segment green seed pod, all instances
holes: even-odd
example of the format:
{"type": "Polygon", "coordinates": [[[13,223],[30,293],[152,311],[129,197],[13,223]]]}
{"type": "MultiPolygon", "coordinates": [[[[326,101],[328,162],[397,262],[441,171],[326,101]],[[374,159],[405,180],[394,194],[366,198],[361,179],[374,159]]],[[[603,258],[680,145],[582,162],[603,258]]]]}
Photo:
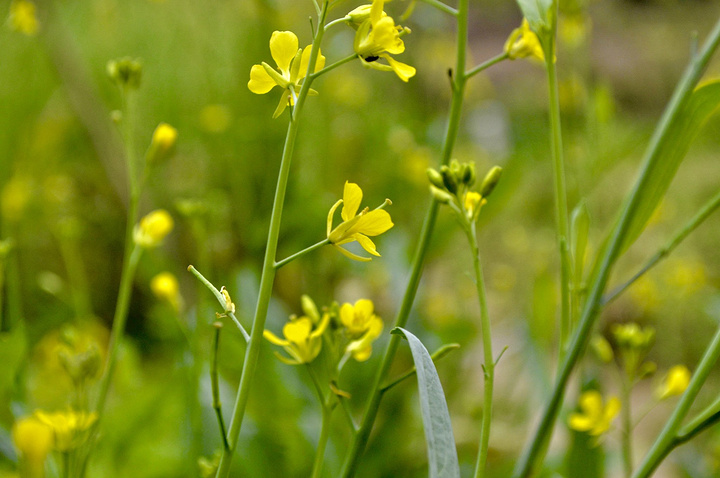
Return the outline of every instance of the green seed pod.
{"type": "Polygon", "coordinates": [[[479,191],[482,196],[486,198],[490,195],[496,186],[500,179],[502,172],[502,168],[498,166],[494,166],[486,175],[480,187],[479,191]]]}

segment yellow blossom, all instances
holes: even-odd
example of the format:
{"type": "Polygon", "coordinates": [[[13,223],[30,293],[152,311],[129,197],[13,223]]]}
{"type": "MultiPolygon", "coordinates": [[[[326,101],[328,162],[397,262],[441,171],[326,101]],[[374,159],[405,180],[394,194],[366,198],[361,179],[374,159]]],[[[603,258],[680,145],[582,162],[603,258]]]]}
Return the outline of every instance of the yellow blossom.
{"type": "MultiPolygon", "coordinates": [[[[310,44],[304,49],[298,49],[298,38],[294,33],[287,31],[274,31],[270,40],[271,54],[277,65],[277,70],[264,62],[252,66],[248,86],[251,92],[258,94],[266,94],[276,86],[280,86],[284,90],[279,103],[272,117],[277,118],[288,105],[294,105],[298,93],[303,79],[307,73],[312,49],[310,44]]],[[[314,72],[321,70],[325,64],[325,57],[319,52],[315,65],[314,72]]],[[[316,91],[311,89],[309,94],[316,95],[316,91]]]]}
{"type": "Polygon", "coordinates": [[[67,412],[58,412],[48,413],[39,410],[35,412],[35,417],[41,422],[49,427],[52,431],[54,439],[53,444],[54,449],[61,452],[68,452],[82,445],[87,439],[92,425],[96,422],[98,417],[96,412],[89,413],[84,411],[78,412],[69,409],[67,412]]]}
{"type": "Polygon", "coordinates": [[[384,0],[373,0],[371,6],[364,5],[353,10],[348,16],[353,24],[360,23],[357,29],[354,41],[354,49],[364,66],[382,71],[393,71],[402,80],[406,82],[416,74],[416,68],[395,60],[389,55],[403,53],[405,49],[404,43],[400,37],[400,32],[409,33],[409,29],[396,25],[393,19],[383,12],[384,0]],[[385,60],[387,64],[378,62],[381,58],[385,60]]]}
{"type": "Polygon", "coordinates": [[[473,220],[476,219],[481,207],[487,203],[487,201],[480,193],[472,191],[468,191],[464,196],[464,207],[466,215],[469,220],[473,220]]]}
{"type": "Polygon", "coordinates": [[[181,299],[178,280],[171,272],[161,272],[153,277],[150,283],[151,290],[158,299],[166,301],[176,310],[180,310],[181,299]]]}
{"type": "MultiPolygon", "coordinates": [[[[380,257],[373,242],[368,236],[376,236],[385,232],[394,226],[388,213],[380,208],[370,211],[367,207],[358,213],[363,195],[361,188],[357,184],[346,181],[343,194],[343,199],[337,201],[330,209],[327,221],[327,237],[330,243],[337,247],[343,254],[352,259],[360,261],[368,261],[372,258],[358,256],[339,246],[352,242],[357,241],[368,253],[380,257]],[[332,230],[332,224],[335,211],[343,203],[341,214],[343,222],[332,230]]],[[[387,199],[383,205],[391,203],[387,199]]]]}
{"type": "Polygon", "coordinates": [[[574,430],[588,433],[593,436],[599,436],[609,430],[612,422],[620,410],[621,405],[620,400],[616,397],[611,397],[604,406],[601,394],[595,390],[590,390],[583,393],[579,400],[579,406],[582,412],[571,414],[569,418],[569,426],[574,430]]]}
{"type": "Polygon", "coordinates": [[[9,221],[17,221],[21,219],[34,194],[33,189],[33,183],[29,177],[22,175],[14,175],[7,183],[0,194],[0,214],[9,221]]]}
{"type": "Polygon", "coordinates": [[[662,385],[657,391],[657,395],[661,401],[662,400],[674,396],[678,396],[684,393],[685,389],[688,387],[691,377],[691,373],[689,369],[683,365],[676,365],[670,369],[662,385]]]}
{"type": "Polygon", "coordinates": [[[158,246],[166,236],[170,233],[174,225],[173,219],[166,210],[160,209],[152,212],[143,217],[135,227],[134,232],[134,239],[135,243],[143,247],[149,248],[158,246]]]}
{"type": "Polygon", "coordinates": [[[13,0],[10,6],[9,24],[11,29],[22,33],[28,36],[33,36],[39,31],[39,24],[36,13],[36,7],[34,3],[28,0],[13,0]]]}
{"type": "Polygon", "coordinates": [[[521,26],[512,31],[505,44],[504,50],[508,57],[512,60],[529,57],[544,61],[544,54],[538,37],[531,29],[527,19],[523,19],[521,26]]]}
{"type": "Polygon", "coordinates": [[[177,129],[166,123],[160,123],[153,132],[151,143],[146,156],[149,163],[156,163],[169,156],[176,142],[178,135],[177,129]]]}
{"type": "Polygon", "coordinates": [[[39,477],[43,476],[44,464],[46,457],[53,445],[53,431],[46,425],[33,416],[17,419],[12,428],[12,436],[13,442],[23,461],[27,471],[27,475],[31,477],[39,477]]]}
{"type": "Polygon", "coordinates": [[[367,299],[360,299],[353,305],[349,303],[343,304],[340,309],[340,319],[345,328],[347,336],[352,339],[346,348],[346,352],[351,354],[358,361],[364,361],[368,359],[372,352],[372,342],[379,337],[383,329],[383,323],[379,316],[374,314],[374,306],[373,302],[367,299]]]}
{"type": "Polygon", "coordinates": [[[330,315],[324,314],[323,319],[313,331],[313,323],[311,319],[305,316],[297,318],[293,316],[290,321],[283,328],[283,334],[286,339],[282,339],[266,329],[262,335],[272,344],[282,346],[291,358],[289,359],[276,352],[276,356],[282,361],[288,364],[294,365],[312,362],[320,353],[322,345],[322,335],[325,331],[329,323],[330,315]]]}

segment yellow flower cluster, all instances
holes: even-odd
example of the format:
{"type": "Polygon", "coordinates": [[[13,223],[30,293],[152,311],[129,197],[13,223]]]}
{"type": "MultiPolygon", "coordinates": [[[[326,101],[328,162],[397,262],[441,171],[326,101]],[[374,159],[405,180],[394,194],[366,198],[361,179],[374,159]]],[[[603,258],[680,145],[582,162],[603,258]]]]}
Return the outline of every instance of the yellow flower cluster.
{"type": "Polygon", "coordinates": [[[612,422],[619,412],[621,407],[621,403],[618,397],[611,397],[605,405],[603,401],[601,394],[595,390],[591,390],[583,392],[579,400],[579,407],[582,413],[574,413],[569,416],[569,427],[577,431],[586,432],[595,437],[599,436],[606,432],[610,429],[612,422]]]}
{"type": "Polygon", "coordinates": [[[511,60],[530,57],[544,62],[544,54],[538,36],[531,29],[527,19],[523,19],[521,26],[513,31],[508,38],[504,47],[505,52],[511,60]]]}
{"type": "Polygon", "coordinates": [[[314,324],[311,318],[304,316],[301,317],[291,316],[289,321],[283,328],[284,340],[278,337],[266,329],[263,334],[268,341],[275,345],[282,346],[291,358],[289,359],[276,352],[276,356],[283,362],[294,365],[312,362],[320,353],[322,345],[322,335],[325,331],[329,323],[330,317],[328,314],[324,314],[319,324],[314,324]]]}
{"type": "Polygon", "coordinates": [[[360,299],[353,305],[349,303],[343,304],[340,309],[340,318],[341,322],[345,327],[346,334],[352,341],[346,346],[346,352],[351,354],[354,359],[360,362],[367,360],[370,356],[372,352],[372,342],[378,338],[382,332],[383,328],[383,322],[378,316],[374,314],[374,306],[373,302],[367,299],[360,299]]]}

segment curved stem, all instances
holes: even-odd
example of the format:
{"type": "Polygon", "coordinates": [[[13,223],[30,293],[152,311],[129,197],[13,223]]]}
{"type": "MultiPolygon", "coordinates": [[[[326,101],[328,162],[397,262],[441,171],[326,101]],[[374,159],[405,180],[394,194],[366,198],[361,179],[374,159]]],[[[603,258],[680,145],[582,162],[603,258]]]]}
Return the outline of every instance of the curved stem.
{"type": "Polygon", "coordinates": [[[478,452],[474,477],[479,478],[484,476],[486,467],[492,418],[492,404],[494,384],[494,375],[495,361],[492,350],[491,327],[479,251],[475,223],[473,222],[467,230],[467,237],[472,251],[474,271],[481,316],[481,329],[483,345],[484,365],[484,393],[480,440],[480,444],[478,452]]]}
{"type": "Polygon", "coordinates": [[[321,70],[313,73],[309,75],[313,80],[322,75],[344,64],[354,60],[354,59],[358,58],[358,55],[354,53],[354,54],[348,56],[332,64],[325,67],[321,70]]]}
{"type": "MultiPolygon", "coordinates": [[[[349,478],[354,476],[365,448],[377,414],[382,396],[382,388],[400,342],[400,336],[392,335],[375,378],[360,425],[347,453],[341,476],[349,478]]],[[[468,4],[470,0],[460,0],[458,6],[457,53],[455,69],[456,74],[452,81],[452,98],[441,158],[441,164],[448,164],[457,138],[466,82],[464,73],[466,65],[468,4]]],[[[427,212],[419,238],[409,279],[404,296],[393,327],[405,327],[416,295],[423,269],[425,258],[436,220],[439,203],[433,198],[427,212]]]]}
{"type": "MultiPolygon", "coordinates": [[[[224,450],[216,474],[217,478],[229,476],[232,457],[237,443],[263,339],[263,333],[276,272],[275,263],[283,207],[293,152],[299,124],[299,118],[312,83],[313,77],[307,77],[301,88],[289,125],[284,146],[272,210],[267,242],[260,282],[260,289],[248,347],[246,351],[241,377],[228,434],[229,450],[224,450]]],[[[308,68],[315,65],[325,29],[318,28],[313,43],[308,68]]],[[[320,25],[324,24],[328,8],[327,0],[323,4],[318,23],[320,25]]]]}
{"type": "Polygon", "coordinates": [[[278,269],[298,258],[310,252],[320,248],[323,246],[330,244],[329,239],[325,239],[319,242],[292,255],[274,264],[275,269],[278,269]]]}
{"type": "Polygon", "coordinates": [[[466,78],[469,79],[477,74],[494,65],[500,62],[509,58],[508,53],[502,53],[484,62],[468,71],[465,75],[466,78]]]}

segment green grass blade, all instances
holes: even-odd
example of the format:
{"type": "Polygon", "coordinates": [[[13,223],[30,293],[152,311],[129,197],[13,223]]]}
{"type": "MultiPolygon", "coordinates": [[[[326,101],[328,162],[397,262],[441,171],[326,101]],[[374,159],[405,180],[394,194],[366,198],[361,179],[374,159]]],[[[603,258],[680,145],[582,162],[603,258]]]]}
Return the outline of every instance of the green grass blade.
{"type": "Polygon", "coordinates": [[[691,143],[707,120],[720,109],[720,80],[715,80],[698,87],[691,95],[679,114],[674,118],[665,135],[660,139],[660,143],[653,151],[648,163],[650,167],[649,176],[643,187],[635,215],[630,224],[622,246],[623,251],[630,247],[646,227],[650,218],[665,195],[673,178],[686,155],[691,143]]]}
{"type": "Polygon", "coordinates": [[[409,344],[417,372],[420,402],[427,445],[429,465],[429,478],[460,478],[458,459],[448,409],[441,383],[431,357],[426,349],[417,337],[403,328],[397,327],[392,332],[393,334],[404,335],[409,344]]]}

